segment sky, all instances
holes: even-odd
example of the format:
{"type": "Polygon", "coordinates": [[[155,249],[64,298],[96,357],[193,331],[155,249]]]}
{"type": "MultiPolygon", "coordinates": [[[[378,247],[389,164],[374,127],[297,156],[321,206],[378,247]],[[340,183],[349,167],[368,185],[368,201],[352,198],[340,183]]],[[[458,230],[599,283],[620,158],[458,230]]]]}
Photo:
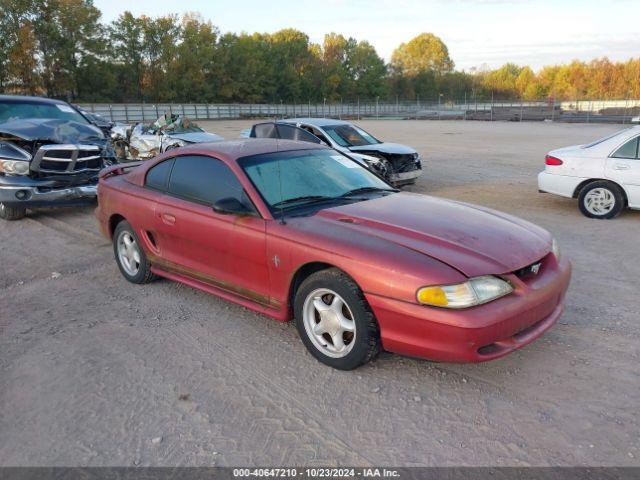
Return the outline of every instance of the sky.
{"type": "Polygon", "coordinates": [[[174,0],[94,0],[94,4],[103,12],[103,21],[110,22],[125,10],[153,17],[174,13],[197,12],[224,32],[273,32],[283,28],[294,28],[307,33],[313,42],[321,42],[325,33],[334,32],[370,42],[384,59],[389,61],[393,50],[400,44],[423,32],[430,32],[440,37],[447,46],[457,69],[496,68],[507,62],[530,66],[536,70],[545,65],[567,63],[575,59],[587,61],[604,55],[616,61],[640,56],[640,0],[399,0],[326,0],[318,1],[252,0],[220,1],[192,0],[181,2],[174,0]]]}

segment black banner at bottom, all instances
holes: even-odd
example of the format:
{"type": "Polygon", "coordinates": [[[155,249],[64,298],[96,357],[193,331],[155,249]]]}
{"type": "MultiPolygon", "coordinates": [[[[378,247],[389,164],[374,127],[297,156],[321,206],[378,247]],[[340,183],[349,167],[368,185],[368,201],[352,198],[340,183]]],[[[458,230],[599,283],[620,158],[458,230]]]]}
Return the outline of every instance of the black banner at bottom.
{"type": "Polygon", "coordinates": [[[67,467],[0,467],[0,480],[38,480],[42,479],[63,480],[229,480],[262,478],[269,479],[354,479],[435,480],[608,480],[640,480],[640,467],[405,467],[401,468],[391,467],[245,467],[67,467]]]}

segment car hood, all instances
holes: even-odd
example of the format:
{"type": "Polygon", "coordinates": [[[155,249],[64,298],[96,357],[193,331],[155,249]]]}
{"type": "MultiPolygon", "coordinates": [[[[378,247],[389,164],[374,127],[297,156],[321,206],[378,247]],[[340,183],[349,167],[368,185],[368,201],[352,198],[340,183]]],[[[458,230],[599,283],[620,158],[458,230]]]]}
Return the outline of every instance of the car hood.
{"type": "Polygon", "coordinates": [[[44,119],[36,118],[34,119],[26,119],[14,120],[0,124],[0,133],[21,138],[27,141],[36,141],[49,142],[61,144],[91,144],[102,145],[105,139],[104,135],[100,129],[91,125],[72,121],[56,119],[44,119]]]}
{"type": "Polygon", "coordinates": [[[411,154],[416,153],[416,150],[410,147],[404,145],[393,143],[384,142],[382,143],[359,146],[355,146],[349,147],[349,150],[355,152],[376,152],[392,154],[411,154]]]}
{"type": "Polygon", "coordinates": [[[225,139],[218,135],[206,132],[188,132],[186,133],[166,133],[167,136],[174,139],[178,139],[188,143],[202,143],[223,141],[225,139]]]}
{"type": "Polygon", "coordinates": [[[402,192],[370,200],[322,210],[307,220],[315,223],[319,235],[328,228],[326,222],[337,223],[350,231],[349,235],[373,236],[388,242],[429,256],[447,264],[469,277],[491,274],[504,274],[523,268],[541,259],[551,250],[552,238],[547,231],[530,223],[503,213],[477,206],[435,198],[430,196],[402,192]]]}

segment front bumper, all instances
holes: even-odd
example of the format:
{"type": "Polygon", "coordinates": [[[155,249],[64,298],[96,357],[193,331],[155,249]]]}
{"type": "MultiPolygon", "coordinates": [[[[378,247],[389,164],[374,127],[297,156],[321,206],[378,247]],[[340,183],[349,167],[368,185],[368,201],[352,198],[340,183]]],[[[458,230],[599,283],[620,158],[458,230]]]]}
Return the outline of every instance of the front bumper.
{"type": "Polygon", "coordinates": [[[27,208],[72,205],[94,202],[97,194],[97,180],[91,179],[83,184],[62,186],[59,181],[55,182],[50,180],[38,180],[27,177],[0,176],[0,202],[8,206],[19,206],[27,208]]]}
{"type": "Polygon", "coordinates": [[[487,361],[501,357],[532,342],[554,325],[562,313],[565,295],[571,278],[571,264],[563,257],[558,263],[551,253],[543,261],[540,274],[534,279],[523,281],[514,275],[506,276],[516,287],[512,294],[487,304],[462,310],[454,310],[428,307],[370,294],[365,295],[379,323],[383,349],[396,353],[438,361],[459,363],[487,361]]]}
{"type": "Polygon", "coordinates": [[[422,169],[417,169],[412,171],[397,173],[393,173],[389,175],[389,180],[393,183],[399,183],[410,182],[414,180],[419,177],[422,173],[422,169]]]}

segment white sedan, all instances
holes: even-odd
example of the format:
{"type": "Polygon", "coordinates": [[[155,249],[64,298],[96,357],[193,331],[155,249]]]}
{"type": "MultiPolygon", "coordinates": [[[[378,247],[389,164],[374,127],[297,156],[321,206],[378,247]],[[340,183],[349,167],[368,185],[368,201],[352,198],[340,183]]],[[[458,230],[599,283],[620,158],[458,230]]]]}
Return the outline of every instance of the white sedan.
{"type": "Polygon", "coordinates": [[[546,157],[545,170],[538,175],[539,191],[571,198],[578,198],[580,211],[587,217],[601,219],[610,219],[615,217],[626,207],[640,210],[640,164],[639,149],[640,125],[621,131],[589,144],[567,147],[551,151],[546,157]]]}

